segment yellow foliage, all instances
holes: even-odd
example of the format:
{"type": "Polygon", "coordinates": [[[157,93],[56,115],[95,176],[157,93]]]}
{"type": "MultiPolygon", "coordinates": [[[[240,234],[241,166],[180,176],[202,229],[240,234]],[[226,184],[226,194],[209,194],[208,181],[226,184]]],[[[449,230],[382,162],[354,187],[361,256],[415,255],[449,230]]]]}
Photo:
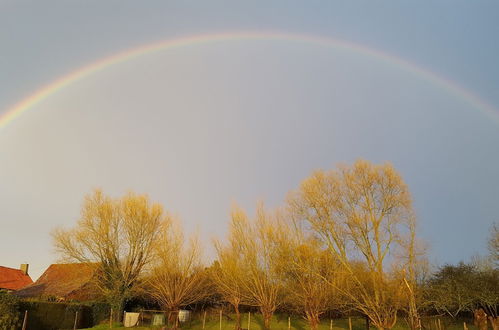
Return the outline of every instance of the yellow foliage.
{"type": "Polygon", "coordinates": [[[100,190],[96,190],[91,194],[86,196],[81,212],[81,216],[74,228],[67,230],[60,228],[54,230],[52,235],[56,251],[66,260],[72,262],[97,263],[99,268],[97,272],[96,284],[115,308],[121,309],[125,300],[133,295],[139,284],[139,278],[144,268],[152,262],[155,257],[155,245],[158,239],[170,225],[170,219],[164,212],[162,206],[157,203],[151,203],[146,195],[137,195],[131,192],[120,198],[112,198],[106,195],[100,190]]]}
{"type": "MultiPolygon", "coordinates": [[[[409,284],[413,285],[415,256],[414,247],[415,219],[413,214],[411,197],[408,188],[400,176],[390,164],[375,165],[360,159],[351,166],[342,166],[335,170],[314,172],[312,176],[303,181],[299,189],[289,196],[289,206],[295,218],[306,223],[348,275],[351,283],[334,286],[346,296],[356,309],[366,314],[377,328],[392,328],[396,321],[397,312],[406,302],[402,293],[407,287],[403,279],[397,275],[405,268],[409,269],[409,284]]],[[[411,309],[415,314],[414,305],[411,309]]]]}

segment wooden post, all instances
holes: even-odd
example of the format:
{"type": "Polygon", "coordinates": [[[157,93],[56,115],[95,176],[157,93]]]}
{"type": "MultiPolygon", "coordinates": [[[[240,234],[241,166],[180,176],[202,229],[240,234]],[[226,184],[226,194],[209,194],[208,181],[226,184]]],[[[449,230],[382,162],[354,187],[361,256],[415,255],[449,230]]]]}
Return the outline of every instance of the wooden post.
{"type": "Polygon", "coordinates": [[[331,318],[330,323],[330,330],[334,329],[333,328],[333,321],[331,318]]]}
{"type": "Polygon", "coordinates": [[[350,318],[349,316],[348,320],[349,330],[353,330],[352,329],[351,316],[350,318]]]}
{"type": "Polygon", "coordinates": [[[368,316],[366,314],[365,318],[366,324],[366,330],[370,330],[370,321],[368,316]]]}
{"type": "Polygon", "coordinates": [[[468,330],[468,328],[465,321],[464,323],[463,321],[463,326],[464,330],[468,330]]]}
{"type": "Polygon", "coordinates": [[[206,309],[204,312],[203,318],[202,329],[205,329],[205,325],[206,313],[206,309]]]}
{"type": "Polygon", "coordinates": [[[288,315],[288,329],[291,329],[290,317],[288,315]]]}
{"type": "Polygon", "coordinates": [[[220,322],[219,329],[222,330],[222,308],[220,311],[220,322]]]}
{"type": "Polygon", "coordinates": [[[110,329],[112,328],[113,314],[113,308],[111,308],[110,313],[109,327],[110,329]]]}
{"type": "Polygon", "coordinates": [[[26,309],[24,316],[22,328],[22,330],[26,330],[28,318],[28,312],[26,309]]]}
{"type": "Polygon", "coordinates": [[[441,326],[441,322],[439,318],[438,320],[438,330],[442,330],[441,326]]]}
{"type": "Polygon", "coordinates": [[[250,324],[251,318],[251,314],[252,313],[248,312],[248,330],[250,330],[250,324]]]}
{"type": "Polygon", "coordinates": [[[75,316],[74,325],[73,330],[76,330],[77,326],[78,312],[79,311],[76,311],[75,316]]]}

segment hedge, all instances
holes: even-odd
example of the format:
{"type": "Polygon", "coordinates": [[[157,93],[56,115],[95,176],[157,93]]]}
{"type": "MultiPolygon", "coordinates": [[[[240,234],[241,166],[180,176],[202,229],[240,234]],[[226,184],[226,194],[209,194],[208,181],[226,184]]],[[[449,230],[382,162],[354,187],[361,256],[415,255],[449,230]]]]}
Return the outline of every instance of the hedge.
{"type": "Polygon", "coordinates": [[[20,326],[20,316],[18,312],[19,310],[19,299],[15,296],[12,295],[6,291],[0,289],[0,329],[5,329],[9,330],[11,329],[15,329],[20,326]]]}
{"type": "Polygon", "coordinates": [[[24,311],[28,310],[28,315],[27,330],[46,330],[73,329],[76,313],[78,311],[77,328],[88,328],[100,323],[109,316],[109,305],[104,303],[88,303],[84,304],[70,303],[44,302],[30,301],[25,301],[20,304],[21,313],[24,315],[24,311]]]}

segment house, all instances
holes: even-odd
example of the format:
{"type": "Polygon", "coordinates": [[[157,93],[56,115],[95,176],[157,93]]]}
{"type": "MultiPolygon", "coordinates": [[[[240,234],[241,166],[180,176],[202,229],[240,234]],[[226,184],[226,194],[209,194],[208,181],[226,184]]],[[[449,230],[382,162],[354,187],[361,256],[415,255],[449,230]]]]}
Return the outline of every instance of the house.
{"type": "Polygon", "coordinates": [[[97,299],[99,296],[99,292],[95,284],[96,264],[82,263],[71,263],[69,264],[54,264],[50,265],[37,281],[16,292],[16,295],[23,298],[41,298],[41,297],[54,299],[60,301],[72,300],[85,301],[97,299]]]}
{"type": "Polygon", "coordinates": [[[28,270],[29,264],[21,264],[20,269],[16,269],[2,266],[0,266],[0,289],[11,291],[15,291],[23,288],[30,284],[34,283],[31,278],[28,274],[28,270]]]}

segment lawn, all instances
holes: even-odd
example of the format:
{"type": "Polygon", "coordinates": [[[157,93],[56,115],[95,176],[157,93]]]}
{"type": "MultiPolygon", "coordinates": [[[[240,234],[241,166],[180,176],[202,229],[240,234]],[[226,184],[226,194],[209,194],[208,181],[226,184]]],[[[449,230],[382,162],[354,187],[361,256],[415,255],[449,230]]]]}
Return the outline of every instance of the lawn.
{"type": "MultiPolygon", "coordinates": [[[[271,330],[288,330],[288,319],[287,315],[275,315],[272,320],[271,330]]],[[[202,322],[202,317],[195,317],[189,322],[182,324],[181,329],[190,330],[199,330],[203,329],[202,322]]],[[[290,320],[291,329],[296,330],[305,330],[309,329],[307,322],[303,318],[292,317],[290,320]]],[[[442,318],[443,330],[463,330],[463,325],[462,321],[452,322],[448,319],[442,318]]],[[[218,316],[211,316],[206,319],[204,330],[220,330],[220,324],[218,316]]],[[[258,330],[263,329],[263,322],[261,316],[257,314],[251,314],[251,320],[250,329],[258,330]]],[[[348,323],[348,319],[334,319],[332,330],[345,330],[349,328],[348,323]]],[[[365,319],[352,317],[352,330],[365,330],[365,319]]],[[[222,320],[222,329],[234,329],[234,320],[233,315],[229,316],[224,316],[222,320]]],[[[400,319],[392,330],[409,330],[404,320],[400,319]]],[[[323,319],[318,330],[329,330],[331,325],[329,320],[323,319]]],[[[248,314],[244,314],[241,323],[242,328],[248,329],[248,314]]],[[[159,329],[162,327],[143,326],[131,328],[136,330],[159,329]]],[[[102,330],[109,329],[108,323],[90,328],[102,330]]],[[[471,322],[467,322],[468,330],[477,330],[471,322]]],[[[116,324],[112,329],[128,329],[116,324]]],[[[437,330],[435,327],[431,326],[428,330],[437,330]]],[[[371,330],[377,329],[371,325],[371,330]]]]}

